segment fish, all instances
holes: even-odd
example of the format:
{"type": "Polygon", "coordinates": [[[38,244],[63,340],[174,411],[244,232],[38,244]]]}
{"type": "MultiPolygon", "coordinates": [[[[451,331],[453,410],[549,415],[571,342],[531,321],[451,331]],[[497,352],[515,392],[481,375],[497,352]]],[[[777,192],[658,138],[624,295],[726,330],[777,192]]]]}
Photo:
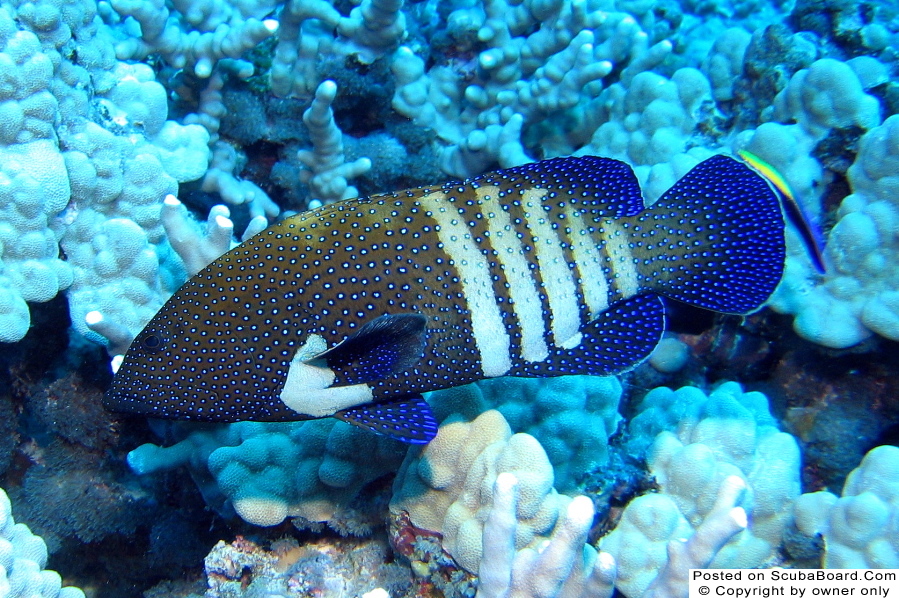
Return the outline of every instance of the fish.
{"type": "Polygon", "coordinates": [[[648,207],[634,172],[625,162],[597,156],[555,158],[435,185],[344,200],[286,218],[225,253],[180,287],[133,340],[103,398],[108,409],[162,418],[217,422],[292,421],[330,417],[412,444],[428,443],[437,432],[437,423],[422,393],[501,376],[545,377],[575,374],[612,375],[630,370],[648,357],[665,331],[665,301],[671,299],[718,312],[743,314],[755,311],[767,300],[782,277],[785,257],[784,220],[779,197],[764,178],[735,158],[718,154],[698,164],[648,207]]]}
{"type": "Polygon", "coordinates": [[[820,229],[813,226],[807,212],[802,207],[784,176],[771,165],[747,150],[739,150],[737,153],[747,164],[770,182],[780,195],[782,204],[786,217],[796,229],[805,247],[814,268],[819,275],[826,275],[826,269],[823,249],[824,245],[820,229]]]}

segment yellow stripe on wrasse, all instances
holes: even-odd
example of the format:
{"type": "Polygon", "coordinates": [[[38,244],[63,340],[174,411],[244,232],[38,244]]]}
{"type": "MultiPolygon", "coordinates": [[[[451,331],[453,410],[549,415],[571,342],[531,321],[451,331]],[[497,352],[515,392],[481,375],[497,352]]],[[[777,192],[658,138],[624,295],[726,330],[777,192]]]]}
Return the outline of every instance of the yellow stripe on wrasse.
{"type": "Polygon", "coordinates": [[[744,161],[772,184],[790,201],[796,201],[795,197],[786,180],[774,167],[757,156],[745,150],[739,150],[737,153],[744,161]]]}

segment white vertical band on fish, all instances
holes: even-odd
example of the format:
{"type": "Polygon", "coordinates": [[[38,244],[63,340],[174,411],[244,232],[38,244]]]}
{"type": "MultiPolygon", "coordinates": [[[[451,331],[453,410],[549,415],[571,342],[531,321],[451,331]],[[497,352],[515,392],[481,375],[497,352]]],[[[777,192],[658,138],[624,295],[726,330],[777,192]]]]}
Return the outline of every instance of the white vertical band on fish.
{"type": "Polygon", "coordinates": [[[490,243],[495,251],[507,283],[511,306],[518,322],[521,333],[521,357],[528,362],[542,361],[550,354],[545,338],[546,330],[542,304],[537,283],[531,271],[529,262],[523,253],[523,245],[508,213],[500,204],[498,200],[499,188],[495,186],[477,188],[476,193],[481,202],[480,209],[488,225],[490,243]]]}
{"type": "Polygon", "coordinates": [[[629,235],[616,223],[610,220],[605,220],[602,224],[601,233],[605,241],[605,245],[614,284],[621,296],[625,298],[636,295],[640,289],[638,272],[631,248],[629,235]]]}
{"type": "Polygon", "coordinates": [[[580,317],[577,300],[577,291],[575,282],[564,253],[561,240],[548,219],[542,203],[546,196],[546,191],[541,189],[529,189],[522,194],[522,204],[527,225],[535,239],[534,244],[540,273],[549,304],[554,345],[561,348],[572,348],[580,342],[580,317]]]}
{"type": "Polygon", "coordinates": [[[606,278],[601,249],[597,246],[591,234],[590,227],[586,224],[578,211],[568,205],[565,212],[569,228],[568,241],[571,246],[579,277],[581,290],[589,313],[588,317],[590,321],[595,320],[609,305],[609,286],[606,278]]]}
{"type": "Polygon", "coordinates": [[[459,208],[452,204],[443,192],[433,192],[421,197],[420,202],[427,215],[437,223],[437,234],[445,252],[452,260],[460,279],[471,322],[473,335],[481,360],[482,371],[485,377],[503,376],[512,366],[510,351],[511,339],[505,327],[494,289],[489,264],[472,237],[471,232],[465,221],[465,216],[459,208]]]}

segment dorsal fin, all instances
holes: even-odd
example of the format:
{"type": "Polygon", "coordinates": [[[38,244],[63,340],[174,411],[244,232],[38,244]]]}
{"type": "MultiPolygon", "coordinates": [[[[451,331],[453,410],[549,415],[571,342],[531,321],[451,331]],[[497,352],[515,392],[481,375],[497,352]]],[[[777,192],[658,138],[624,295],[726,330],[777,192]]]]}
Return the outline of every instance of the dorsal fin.
{"type": "Polygon", "coordinates": [[[478,185],[494,184],[507,188],[511,185],[527,188],[535,187],[548,190],[551,198],[558,195],[561,200],[576,206],[583,206],[594,218],[616,218],[635,215],[644,210],[644,201],[637,178],[629,165],[619,160],[594,156],[576,156],[551,159],[501,170],[476,177],[469,182],[478,185]]]}

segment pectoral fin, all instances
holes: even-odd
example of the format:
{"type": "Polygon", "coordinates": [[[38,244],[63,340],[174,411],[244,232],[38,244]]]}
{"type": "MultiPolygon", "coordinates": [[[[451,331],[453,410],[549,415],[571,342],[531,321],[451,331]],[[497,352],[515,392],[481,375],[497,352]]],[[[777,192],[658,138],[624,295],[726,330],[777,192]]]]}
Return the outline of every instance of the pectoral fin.
{"type": "Polygon", "coordinates": [[[425,351],[427,316],[417,313],[407,314],[386,314],[366,323],[354,334],[333,348],[317,356],[314,361],[320,362],[324,361],[331,370],[342,372],[341,384],[350,385],[373,382],[410,369],[420,360],[425,351]]]}

